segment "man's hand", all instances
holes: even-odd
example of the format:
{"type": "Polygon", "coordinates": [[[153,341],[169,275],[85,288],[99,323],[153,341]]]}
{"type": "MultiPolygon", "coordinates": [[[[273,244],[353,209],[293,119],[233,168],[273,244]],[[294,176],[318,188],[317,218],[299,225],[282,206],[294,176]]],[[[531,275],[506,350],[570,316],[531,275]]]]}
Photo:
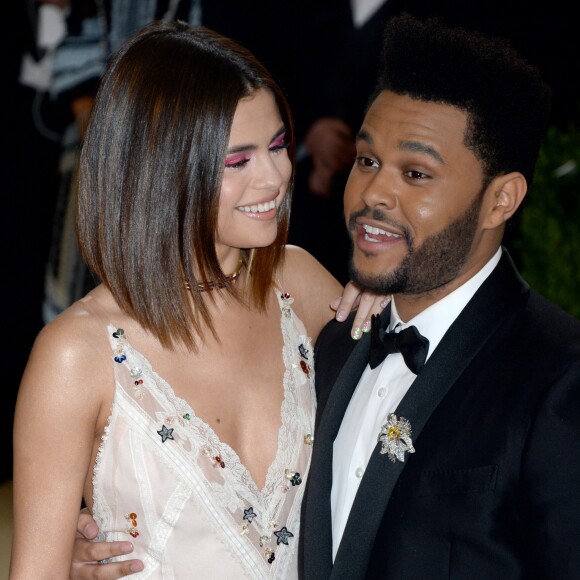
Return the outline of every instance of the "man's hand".
{"type": "Polygon", "coordinates": [[[70,573],[70,580],[114,580],[143,570],[143,563],[139,560],[129,560],[121,562],[101,564],[98,562],[112,557],[129,554],[134,550],[131,542],[94,542],[99,530],[90,513],[86,509],[81,511],[78,522],[72,562],[70,573]]]}
{"type": "Polygon", "coordinates": [[[305,138],[305,143],[313,162],[313,168],[309,177],[309,187],[312,193],[325,197],[330,197],[332,190],[332,180],[336,174],[348,171],[352,165],[356,150],[354,145],[352,132],[349,126],[339,118],[327,117],[318,120],[311,126],[305,138]]]}

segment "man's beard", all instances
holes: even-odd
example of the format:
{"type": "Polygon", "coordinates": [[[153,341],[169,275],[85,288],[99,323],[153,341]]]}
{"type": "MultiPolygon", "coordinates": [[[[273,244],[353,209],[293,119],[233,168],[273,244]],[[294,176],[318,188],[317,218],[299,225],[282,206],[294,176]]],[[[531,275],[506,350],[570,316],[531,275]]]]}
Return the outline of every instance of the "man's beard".
{"type": "Polygon", "coordinates": [[[383,294],[408,294],[412,295],[425,294],[443,286],[455,279],[466,261],[476,232],[483,196],[483,189],[464,213],[457,219],[438,232],[428,237],[420,246],[416,247],[409,229],[395,223],[379,210],[366,209],[352,214],[349,220],[349,230],[356,228],[355,218],[371,213],[376,220],[395,225],[400,229],[408,247],[408,254],[394,271],[384,274],[372,275],[361,272],[355,267],[352,252],[349,265],[350,278],[362,288],[383,294]]]}

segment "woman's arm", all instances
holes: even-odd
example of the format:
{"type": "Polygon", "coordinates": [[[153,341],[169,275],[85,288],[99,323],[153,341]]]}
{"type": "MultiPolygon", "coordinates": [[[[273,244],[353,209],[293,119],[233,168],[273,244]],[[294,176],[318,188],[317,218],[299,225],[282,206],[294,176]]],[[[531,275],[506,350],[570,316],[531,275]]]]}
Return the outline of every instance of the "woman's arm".
{"type": "Polygon", "coordinates": [[[42,330],[35,343],[21,382],[16,408],[14,436],[14,528],[10,580],[49,579],[68,579],[79,509],[98,431],[97,424],[102,413],[105,388],[112,392],[112,378],[100,350],[91,339],[91,322],[86,313],[76,314],[67,312],[42,330]]]}
{"type": "Polygon", "coordinates": [[[280,277],[283,291],[289,292],[295,300],[293,307],[298,315],[305,325],[308,333],[314,343],[324,325],[334,316],[334,312],[330,307],[330,303],[342,295],[343,287],[310,253],[296,246],[286,245],[285,257],[280,277]]]}
{"type": "Polygon", "coordinates": [[[285,259],[281,279],[284,289],[296,298],[295,308],[298,314],[303,321],[313,342],[315,342],[319,333],[326,323],[334,317],[340,321],[344,320],[353,309],[357,307],[357,313],[355,317],[351,334],[356,339],[360,338],[362,332],[366,330],[365,322],[370,321],[371,314],[378,313],[386,306],[385,296],[368,293],[363,293],[352,283],[347,284],[346,288],[342,288],[339,282],[309,253],[299,247],[288,245],[286,249],[285,259]]]}

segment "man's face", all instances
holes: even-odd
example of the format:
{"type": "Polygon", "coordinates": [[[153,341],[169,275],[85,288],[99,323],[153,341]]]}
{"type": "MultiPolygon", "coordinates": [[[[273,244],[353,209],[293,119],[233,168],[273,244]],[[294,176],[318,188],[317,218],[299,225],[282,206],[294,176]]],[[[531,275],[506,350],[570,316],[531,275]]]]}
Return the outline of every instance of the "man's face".
{"type": "Polygon", "coordinates": [[[346,187],[344,201],[345,218],[353,243],[351,263],[351,277],[362,286],[383,293],[418,295],[428,294],[459,279],[470,277],[476,260],[474,249],[479,238],[479,215],[483,197],[482,184],[483,176],[480,163],[463,142],[466,125],[466,114],[452,106],[417,100],[384,90],[370,107],[357,138],[357,156],[346,187]]]}

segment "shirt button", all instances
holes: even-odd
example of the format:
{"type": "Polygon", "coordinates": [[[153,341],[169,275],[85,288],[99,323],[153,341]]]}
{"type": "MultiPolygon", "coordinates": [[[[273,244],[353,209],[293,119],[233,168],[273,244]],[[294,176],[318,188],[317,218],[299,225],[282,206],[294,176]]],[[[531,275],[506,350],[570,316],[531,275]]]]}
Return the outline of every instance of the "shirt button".
{"type": "Polygon", "coordinates": [[[383,398],[386,394],[387,392],[387,388],[385,387],[380,387],[377,392],[377,394],[379,398],[383,398]]]}
{"type": "Polygon", "coordinates": [[[362,467],[358,467],[355,471],[355,476],[360,479],[363,475],[364,474],[364,470],[362,467]]]}

